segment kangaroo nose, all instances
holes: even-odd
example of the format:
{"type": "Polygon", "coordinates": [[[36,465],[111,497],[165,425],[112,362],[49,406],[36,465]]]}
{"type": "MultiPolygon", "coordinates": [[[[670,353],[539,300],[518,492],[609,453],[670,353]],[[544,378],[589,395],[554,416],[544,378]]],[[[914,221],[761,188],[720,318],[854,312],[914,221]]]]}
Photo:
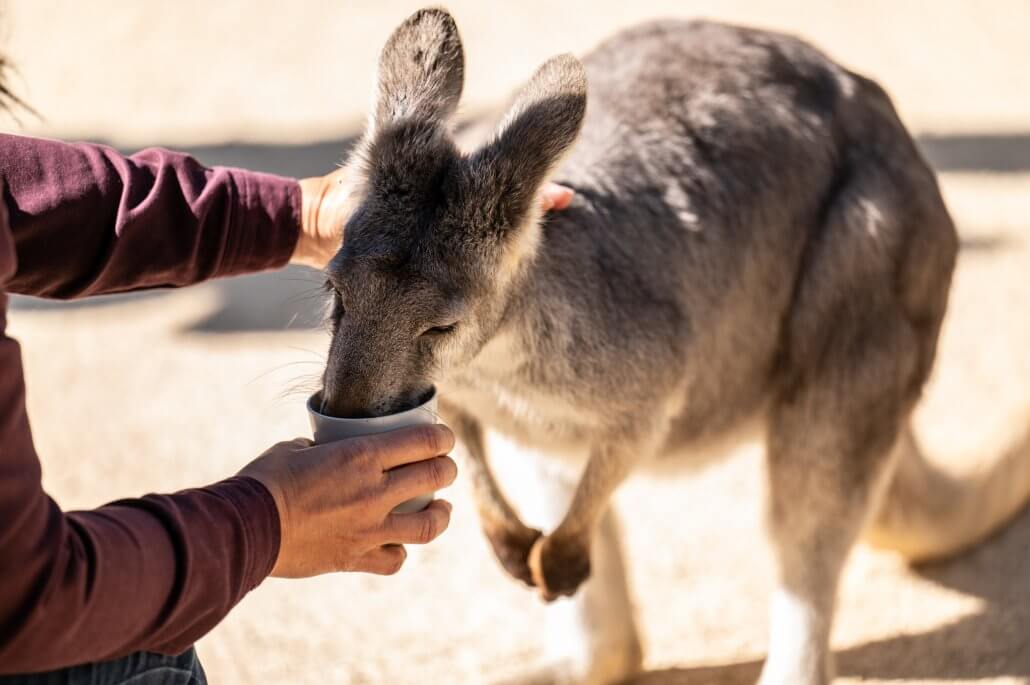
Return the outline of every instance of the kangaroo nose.
{"type": "Polygon", "coordinates": [[[341,418],[370,418],[377,415],[375,411],[365,402],[357,401],[351,396],[345,394],[331,399],[324,399],[322,407],[322,412],[329,416],[341,418]]]}
{"type": "Polygon", "coordinates": [[[367,418],[376,416],[377,397],[372,382],[350,378],[334,378],[327,375],[322,393],[322,412],[328,415],[343,418],[367,418]]]}

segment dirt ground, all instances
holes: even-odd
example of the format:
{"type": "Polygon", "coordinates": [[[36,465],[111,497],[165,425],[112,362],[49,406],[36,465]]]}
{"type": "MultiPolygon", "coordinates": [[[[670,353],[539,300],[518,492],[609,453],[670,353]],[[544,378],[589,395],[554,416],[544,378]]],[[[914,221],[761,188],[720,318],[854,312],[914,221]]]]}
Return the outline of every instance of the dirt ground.
{"type": "MultiPolygon", "coordinates": [[[[698,14],[787,29],[809,36],[846,63],[885,82],[935,165],[964,240],[936,374],[918,415],[919,434],[930,453],[957,470],[973,470],[1027,437],[1030,402],[1030,123],[1030,49],[1026,44],[1030,6],[1022,2],[970,3],[635,2],[450,3],[465,37],[469,65],[468,112],[503,95],[549,53],[584,50],[613,29],[646,17],[698,14]]],[[[311,325],[317,310],[317,274],[291,270],[169,292],[61,306],[20,300],[11,316],[11,333],[23,342],[32,420],[48,490],[67,508],[89,507],[123,496],[203,484],[229,475],[273,442],[308,432],[302,399],[319,371],[327,336],[311,325]]],[[[15,85],[46,118],[23,117],[23,133],[108,140],[128,149],[158,142],[192,149],[204,160],[301,175],[331,167],[364,113],[376,51],[390,29],[416,2],[344,3],[201,2],[155,3],[10,0],[2,4],[3,48],[20,68],[15,85]]],[[[415,552],[397,577],[335,576],[303,581],[267,581],[198,646],[211,683],[364,684],[486,683],[516,674],[541,660],[539,600],[501,574],[478,531],[465,481],[448,492],[455,504],[453,526],[438,543],[415,552]]],[[[753,682],[765,651],[770,567],[761,533],[762,470],[759,449],[750,447],[697,476],[631,480],[618,495],[650,670],[636,682],[655,685],[753,682]]],[[[962,559],[912,571],[882,553],[859,547],[847,569],[833,641],[844,683],[1030,683],[1030,513],[1025,513],[995,538],[962,559]]]]}

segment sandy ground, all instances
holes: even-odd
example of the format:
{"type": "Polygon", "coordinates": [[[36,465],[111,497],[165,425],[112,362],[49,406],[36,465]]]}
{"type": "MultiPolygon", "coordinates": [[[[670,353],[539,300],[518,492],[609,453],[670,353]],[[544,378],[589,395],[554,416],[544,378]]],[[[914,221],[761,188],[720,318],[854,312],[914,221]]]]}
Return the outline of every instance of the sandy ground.
{"type": "MultiPolygon", "coordinates": [[[[172,3],[96,0],[76,4],[65,0],[6,0],[0,5],[7,52],[20,67],[24,92],[48,119],[42,129],[60,135],[107,135],[132,144],[222,142],[227,138],[303,140],[330,135],[359,121],[368,102],[374,65],[382,41],[405,14],[427,3],[416,0],[296,0],[287,4],[268,0],[182,0],[172,3]]],[[[876,77],[897,97],[902,114],[921,130],[1024,130],[1030,115],[1030,72],[1026,68],[1026,27],[1030,25],[1030,5],[1019,0],[978,3],[961,0],[917,1],[875,0],[853,3],[800,0],[633,0],[496,1],[456,0],[446,3],[460,24],[467,55],[465,108],[470,111],[499,100],[546,58],[558,52],[583,52],[614,31],[638,21],[669,17],[711,17],[804,34],[847,65],[876,77]]]]}
{"type": "MultiPolygon", "coordinates": [[[[856,67],[885,81],[937,164],[964,243],[937,371],[918,417],[919,431],[930,452],[957,469],[972,469],[1024,435],[1030,411],[1030,212],[1030,157],[1026,151],[1030,103],[1025,36],[1030,14],[1024,2],[994,3],[990,13],[974,12],[974,3],[865,3],[846,10],[839,4],[731,2],[594,4],[482,3],[450,2],[462,26],[470,58],[470,110],[491,101],[552,52],[585,48],[614,27],[640,17],[674,13],[722,16],[805,32],[856,67]]],[[[291,271],[166,293],[74,306],[43,306],[22,300],[11,316],[11,332],[24,343],[31,415],[48,490],[68,509],[147,491],[169,491],[225,477],[276,440],[308,433],[302,398],[318,372],[327,337],[307,324],[316,309],[317,276],[291,271]]],[[[333,88],[345,63],[365,85],[378,44],[413,3],[327,3],[319,20],[266,3],[23,2],[6,2],[4,31],[31,100],[48,119],[25,122],[28,133],[108,139],[128,147],[159,141],[189,146],[206,160],[301,174],[329,166],[360,118],[369,89],[333,88]]],[[[454,525],[438,543],[413,553],[403,573],[391,579],[352,575],[296,582],[268,581],[198,645],[212,683],[359,684],[483,683],[514,675],[541,660],[539,600],[502,575],[479,534],[465,482],[448,493],[455,503],[454,525]]],[[[766,601],[771,575],[760,527],[761,454],[749,447],[699,476],[630,481],[618,495],[650,670],[637,681],[648,684],[751,683],[766,650],[766,601]]],[[[1030,683],[1030,514],[1024,514],[992,541],[961,560],[913,571],[886,555],[860,547],[848,567],[834,639],[843,683],[1030,683]]]]}

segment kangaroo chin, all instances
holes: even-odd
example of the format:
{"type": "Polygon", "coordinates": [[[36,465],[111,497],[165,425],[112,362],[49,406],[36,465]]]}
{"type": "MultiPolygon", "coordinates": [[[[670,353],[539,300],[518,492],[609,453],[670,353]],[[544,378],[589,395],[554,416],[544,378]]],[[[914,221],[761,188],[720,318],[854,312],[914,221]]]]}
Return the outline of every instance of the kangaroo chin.
{"type": "Polygon", "coordinates": [[[332,338],[325,375],[327,407],[360,413],[438,385],[445,419],[463,442],[483,528],[505,571],[549,600],[554,629],[548,643],[561,651],[560,680],[598,685],[619,682],[640,668],[642,651],[631,607],[611,495],[636,468],[657,462],[694,466],[756,429],[766,444],[768,482],[767,523],[778,574],[772,607],[770,652],[760,680],[763,685],[827,685],[834,675],[828,643],[841,568],[866,526],[872,539],[918,559],[947,555],[973,544],[1025,505],[1030,489],[1030,459],[1007,458],[975,482],[940,475],[909,437],[908,420],[932,368],[956,257],[957,237],[933,176],[881,88],[790,36],[702,21],[649,23],[617,34],[583,59],[560,55],[541,65],[498,120],[457,141],[450,126],[463,86],[464,53],[456,25],[444,10],[421,10],[398,27],[381,52],[370,124],[348,164],[358,183],[343,245],[327,270],[332,338]],[[487,445],[496,435],[514,444],[525,482],[505,484],[519,506],[509,504],[488,464],[487,445]],[[540,218],[538,197],[548,178],[573,186],[577,197],[567,210],[540,218]]]}

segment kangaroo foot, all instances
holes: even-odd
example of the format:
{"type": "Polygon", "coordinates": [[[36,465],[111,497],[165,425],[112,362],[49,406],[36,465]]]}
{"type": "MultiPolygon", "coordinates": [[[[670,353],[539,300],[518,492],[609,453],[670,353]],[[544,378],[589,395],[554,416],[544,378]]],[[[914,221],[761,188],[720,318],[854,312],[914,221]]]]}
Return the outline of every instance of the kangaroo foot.
{"type": "Polygon", "coordinates": [[[590,576],[590,557],[588,540],[584,537],[564,537],[546,536],[536,541],[529,555],[529,566],[532,576],[533,585],[539,588],[542,596],[549,603],[560,597],[574,595],[579,587],[590,576]]]}

